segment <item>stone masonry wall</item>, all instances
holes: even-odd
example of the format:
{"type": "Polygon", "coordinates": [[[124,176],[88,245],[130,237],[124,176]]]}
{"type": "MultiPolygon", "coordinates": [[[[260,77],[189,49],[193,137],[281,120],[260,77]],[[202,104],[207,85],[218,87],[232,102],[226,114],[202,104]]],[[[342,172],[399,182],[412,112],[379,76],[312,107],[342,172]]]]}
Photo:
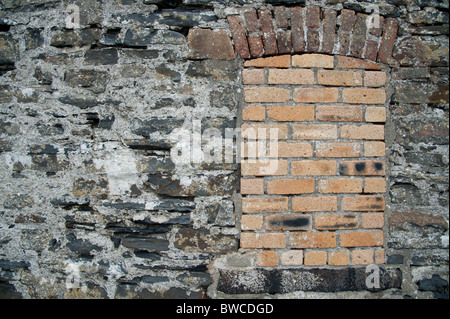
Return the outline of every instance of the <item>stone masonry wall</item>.
{"type": "MultiPolygon", "coordinates": [[[[3,0],[0,7],[0,298],[233,298],[237,297],[328,298],[448,298],[448,47],[449,1],[423,0],[352,1],[330,0],[170,0],[3,0]],[[358,208],[350,212],[363,230],[338,230],[338,243],[342,244],[342,233],[383,231],[381,244],[336,249],[345,255],[341,266],[334,265],[334,248],[311,248],[321,262],[310,263],[309,248],[294,250],[293,259],[283,258],[287,250],[263,250],[246,244],[250,216],[264,216],[267,222],[274,211],[248,214],[247,200],[264,191],[264,198],[291,196],[292,203],[313,196],[337,197],[341,209],[346,197],[384,195],[385,209],[369,213],[358,208]],[[234,141],[234,149],[226,149],[225,133],[248,123],[285,126],[284,107],[313,104],[286,115],[292,125],[327,125],[336,135],[329,141],[297,140],[289,128],[287,143],[295,140],[305,156],[293,157],[288,168],[293,175],[294,163],[312,160],[322,151],[329,155],[323,160],[335,161],[336,177],[296,177],[315,185],[309,194],[287,194],[270,184],[277,178],[264,176],[266,185],[246,182],[251,177],[260,180],[239,157],[239,135],[234,141]],[[370,75],[386,74],[386,101],[376,106],[339,100],[322,105],[298,100],[272,111],[280,102],[266,104],[248,87],[267,86],[284,89],[305,84],[290,83],[295,77],[279,74],[285,71],[313,72],[311,87],[338,88],[338,100],[347,89],[348,76],[338,79],[321,73],[340,69],[362,77],[362,84],[372,90],[370,75]],[[339,164],[359,160],[383,162],[384,176],[342,176],[339,164]],[[323,68],[271,65],[254,65],[260,61],[308,58],[312,53],[333,61],[333,66],[323,68]],[[355,143],[358,156],[333,158],[328,143],[355,143]],[[366,264],[373,260],[380,268],[380,289],[366,287],[366,264]],[[218,160],[206,161],[209,135],[214,133],[222,142],[218,160]],[[355,183],[356,189],[334,194],[333,178],[345,178],[355,183]],[[383,127],[384,136],[365,135],[358,131],[366,126],[383,127]],[[380,28],[369,27],[364,23],[372,13],[380,13],[380,28]],[[360,122],[333,122],[345,114],[360,122]],[[369,155],[370,143],[386,143],[369,155]],[[370,120],[380,115],[380,106],[386,107],[385,119],[370,120]],[[354,67],[358,63],[376,66],[382,70],[354,67]],[[376,226],[365,227],[368,217],[375,217],[376,226]],[[338,107],[347,107],[356,112],[337,112],[338,107]],[[370,258],[355,255],[370,249],[370,258]],[[339,69],[341,61],[354,62],[349,66],[339,69]],[[372,192],[368,187],[373,180],[378,188],[372,192]],[[338,85],[318,81],[345,81],[338,85]],[[356,136],[344,136],[356,127],[356,136]]],[[[316,225],[333,223],[334,209],[310,213],[301,211],[315,227],[300,233],[334,233],[334,230],[319,230],[316,225]]]]}

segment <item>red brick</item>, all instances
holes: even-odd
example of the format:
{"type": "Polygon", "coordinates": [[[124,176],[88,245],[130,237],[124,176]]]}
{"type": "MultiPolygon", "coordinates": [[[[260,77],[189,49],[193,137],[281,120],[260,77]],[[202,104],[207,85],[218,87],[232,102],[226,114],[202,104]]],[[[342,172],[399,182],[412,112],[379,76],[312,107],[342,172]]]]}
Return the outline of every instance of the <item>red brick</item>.
{"type": "Polygon", "coordinates": [[[363,196],[349,197],[343,197],[341,204],[341,209],[344,211],[384,211],[385,207],[385,203],[384,196],[380,196],[362,195],[363,196]]]}
{"type": "Polygon", "coordinates": [[[336,247],[336,234],[331,232],[290,232],[290,242],[292,248],[298,248],[302,249],[307,248],[331,248],[336,247]]]}
{"type": "Polygon", "coordinates": [[[276,179],[267,181],[267,194],[276,194],[280,195],[313,193],[315,186],[315,179],[294,179],[290,178],[288,179],[285,178],[281,179],[276,179]]]}
{"type": "Polygon", "coordinates": [[[285,29],[289,27],[289,23],[290,15],[289,8],[287,8],[283,6],[275,6],[274,9],[274,15],[277,29],[278,28],[283,28],[285,29]]]}
{"type": "Polygon", "coordinates": [[[294,90],[294,101],[302,103],[329,103],[338,101],[339,93],[338,88],[299,88],[294,90]]]}
{"type": "Polygon", "coordinates": [[[292,42],[291,31],[287,30],[281,30],[277,32],[277,42],[279,54],[283,54],[290,53],[292,49],[292,42]]]}
{"type": "Polygon", "coordinates": [[[262,178],[257,178],[253,179],[241,179],[240,190],[242,195],[243,194],[264,194],[264,179],[262,178]]]}
{"type": "Polygon", "coordinates": [[[286,239],[284,233],[252,233],[245,232],[241,233],[240,244],[241,248],[258,249],[267,249],[286,248],[286,239]]]}
{"type": "Polygon", "coordinates": [[[349,265],[350,261],[350,254],[348,250],[333,250],[328,253],[328,264],[332,266],[344,266],[349,265]]]}
{"type": "Polygon", "coordinates": [[[354,26],[353,29],[353,37],[350,50],[350,54],[353,56],[358,57],[362,57],[363,55],[363,50],[365,45],[366,39],[367,27],[366,23],[368,15],[366,14],[358,13],[356,17],[356,21],[354,26]]]}
{"type": "Polygon", "coordinates": [[[306,251],[305,254],[304,261],[304,265],[309,266],[317,266],[326,265],[327,263],[327,252],[325,251],[306,251]]]}
{"type": "Polygon", "coordinates": [[[319,30],[309,30],[311,29],[307,30],[307,51],[310,52],[317,52],[319,51],[320,43],[320,34],[319,30]]]}
{"type": "Polygon", "coordinates": [[[263,42],[266,55],[273,55],[278,54],[278,49],[277,45],[276,36],[272,22],[272,15],[271,11],[266,9],[267,10],[258,10],[258,14],[261,26],[261,30],[263,35],[263,42]]]}
{"type": "Polygon", "coordinates": [[[292,165],[291,172],[293,176],[305,176],[336,175],[336,161],[312,161],[309,160],[305,161],[294,161],[290,164],[292,165]]]}
{"type": "Polygon", "coordinates": [[[265,107],[263,106],[259,106],[252,105],[245,107],[245,108],[242,113],[243,120],[246,121],[264,121],[265,119],[265,107]]]}
{"type": "Polygon", "coordinates": [[[335,70],[319,70],[317,78],[318,80],[318,84],[322,85],[331,86],[362,86],[363,83],[362,78],[362,71],[357,71],[335,70]]]}
{"type": "Polygon", "coordinates": [[[242,212],[245,213],[279,212],[284,212],[288,210],[288,198],[286,197],[269,198],[261,197],[254,197],[250,198],[242,198],[242,212]]]}
{"type": "Polygon", "coordinates": [[[314,105],[295,105],[293,106],[268,106],[267,114],[268,118],[274,121],[296,121],[300,122],[307,121],[314,121],[314,105]]]}
{"type": "Polygon", "coordinates": [[[325,9],[323,12],[323,35],[322,48],[322,52],[329,53],[333,51],[335,43],[335,38],[337,18],[337,13],[335,10],[325,9]]]}
{"type": "Polygon", "coordinates": [[[270,176],[283,175],[287,175],[288,164],[286,160],[243,160],[241,166],[241,174],[244,176],[270,176]]]}
{"type": "Polygon", "coordinates": [[[386,94],[385,90],[381,89],[375,89],[353,88],[343,88],[342,100],[344,103],[357,104],[386,104],[386,94]]]}
{"type": "Polygon", "coordinates": [[[277,214],[278,215],[272,215],[266,216],[266,223],[265,230],[276,231],[278,230],[283,231],[308,230],[311,230],[312,226],[311,215],[301,214],[285,214],[281,215],[277,214]]]}
{"type": "Polygon", "coordinates": [[[325,196],[317,197],[303,196],[298,197],[294,197],[292,200],[292,208],[294,212],[314,212],[337,211],[337,196],[325,196]]]}
{"type": "Polygon", "coordinates": [[[364,58],[367,59],[374,61],[376,60],[378,53],[378,42],[373,40],[368,39],[366,42],[366,48],[364,54],[364,58]]]}
{"type": "Polygon", "coordinates": [[[264,51],[263,43],[261,37],[262,36],[248,36],[247,40],[248,40],[250,51],[252,57],[259,57],[263,55],[264,51]]]}
{"type": "Polygon", "coordinates": [[[358,249],[352,251],[352,265],[366,265],[373,264],[374,262],[374,250],[372,249],[358,249]]]}
{"type": "Polygon", "coordinates": [[[313,147],[310,143],[302,142],[269,142],[269,157],[291,158],[306,157],[313,157],[313,147]],[[275,149],[277,146],[277,154],[275,154],[275,149]]]}
{"type": "Polygon", "coordinates": [[[257,260],[257,265],[263,267],[271,267],[278,266],[279,260],[279,253],[276,251],[262,251],[258,253],[257,260]]]}
{"type": "Polygon", "coordinates": [[[316,143],[316,156],[320,158],[323,157],[341,158],[342,157],[348,158],[349,157],[359,157],[361,154],[361,144],[357,142],[329,142],[327,143],[316,143]]]}
{"type": "Polygon", "coordinates": [[[393,50],[397,36],[397,34],[399,27],[399,23],[396,19],[390,18],[385,19],[385,25],[382,39],[379,50],[378,56],[378,60],[384,63],[388,63],[392,55],[393,50]]]}
{"type": "Polygon", "coordinates": [[[340,30],[345,31],[351,31],[356,21],[356,16],[355,11],[346,9],[343,9],[341,15],[341,23],[340,30]]]}
{"type": "Polygon", "coordinates": [[[298,52],[304,52],[305,50],[306,45],[304,36],[303,19],[303,8],[299,7],[295,7],[290,9],[291,11],[291,25],[292,41],[293,51],[297,53],[298,52]]]}
{"type": "Polygon", "coordinates": [[[292,67],[313,68],[327,68],[329,69],[334,67],[334,56],[322,54],[309,53],[311,54],[294,55],[292,58],[292,67]]]}
{"type": "Polygon", "coordinates": [[[259,67],[263,68],[267,67],[280,68],[289,68],[291,63],[291,56],[289,55],[282,55],[278,56],[272,57],[259,58],[245,61],[244,63],[244,67],[259,67]]]}
{"type": "Polygon", "coordinates": [[[235,58],[235,55],[231,40],[226,31],[222,30],[217,31],[206,29],[190,29],[188,36],[188,42],[190,51],[188,56],[193,59],[210,59],[231,60],[235,58]]]}
{"type": "Polygon", "coordinates": [[[242,73],[242,78],[244,86],[245,85],[251,84],[256,85],[261,84],[265,84],[265,73],[264,69],[244,69],[242,73]]]}
{"type": "Polygon", "coordinates": [[[337,66],[337,68],[352,69],[356,69],[375,70],[381,70],[381,66],[375,62],[367,61],[358,58],[343,56],[337,56],[338,61],[337,66]]]}
{"type": "Polygon", "coordinates": [[[309,69],[269,69],[269,73],[268,82],[270,84],[296,84],[301,85],[314,84],[315,80],[313,71],[309,69]]]}
{"type": "Polygon", "coordinates": [[[244,96],[245,102],[256,103],[267,103],[282,102],[286,102],[290,100],[290,89],[271,87],[245,87],[244,90],[244,96]]]}
{"type": "Polygon", "coordinates": [[[360,178],[332,178],[328,179],[323,179],[318,182],[319,193],[327,194],[350,193],[362,193],[363,189],[363,180],[360,178]]]}
{"type": "Polygon", "coordinates": [[[255,10],[251,10],[253,11],[246,12],[245,11],[244,16],[246,23],[248,33],[249,32],[255,32],[259,31],[259,26],[257,14],[255,10]]]}
{"type": "Polygon", "coordinates": [[[339,41],[339,51],[338,51],[340,55],[344,55],[348,54],[350,47],[351,38],[349,34],[345,33],[338,33],[339,41]]]}
{"type": "Polygon", "coordinates": [[[362,106],[352,105],[317,105],[316,108],[316,119],[322,121],[345,122],[362,122],[362,106]]]}
{"type": "Polygon", "coordinates": [[[368,229],[380,229],[384,227],[384,213],[364,213],[361,215],[362,219],[362,227],[368,229]]]}
{"type": "Polygon", "coordinates": [[[381,160],[353,160],[351,161],[340,161],[339,167],[340,175],[347,176],[357,175],[362,176],[371,176],[369,175],[378,176],[385,176],[385,162],[381,160]]]}
{"type": "Polygon", "coordinates": [[[315,215],[315,229],[320,230],[327,230],[350,229],[354,229],[358,228],[359,224],[359,219],[357,215],[351,214],[346,214],[342,215],[334,213],[335,214],[321,214],[315,215]]]}
{"type": "Polygon", "coordinates": [[[385,136],[384,131],[384,125],[375,125],[367,124],[365,125],[343,125],[341,128],[341,138],[349,139],[368,140],[384,140],[385,136]]]}
{"type": "Polygon", "coordinates": [[[354,231],[350,232],[340,232],[340,239],[339,243],[341,247],[366,247],[383,246],[383,231],[354,231]]]}
{"type": "Polygon", "coordinates": [[[263,225],[263,216],[261,215],[242,215],[241,218],[241,230],[246,231],[254,230],[258,230],[262,229],[263,225]]]}
{"type": "Polygon", "coordinates": [[[332,124],[294,124],[293,127],[293,139],[297,139],[301,140],[306,139],[313,139],[317,140],[320,139],[337,139],[337,126],[332,124]]]}
{"type": "Polygon", "coordinates": [[[250,58],[250,52],[247,40],[246,33],[242,25],[241,17],[237,15],[232,16],[227,17],[232,35],[233,40],[234,44],[235,50],[241,58],[246,59],[250,58]]]}
{"type": "Polygon", "coordinates": [[[305,24],[308,28],[312,28],[314,29],[319,28],[320,24],[320,19],[321,11],[320,7],[316,6],[309,6],[307,7],[306,8],[306,13],[305,24]]]}
{"type": "Polygon", "coordinates": [[[288,126],[284,124],[276,124],[254,123],[246,123],[241,125],[241,132],[242,138],[247,139],[253,140],[257,139],[261,140],[262,139],[275,139],[282,140],[287,139],[288,133],[288,126]]]}

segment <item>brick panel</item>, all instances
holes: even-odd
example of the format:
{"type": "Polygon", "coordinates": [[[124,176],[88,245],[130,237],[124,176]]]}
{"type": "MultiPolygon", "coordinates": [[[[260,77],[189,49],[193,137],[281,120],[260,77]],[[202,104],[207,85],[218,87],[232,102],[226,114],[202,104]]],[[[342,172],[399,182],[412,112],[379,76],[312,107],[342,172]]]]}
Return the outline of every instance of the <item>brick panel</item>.
{"type": "MultiPolygon", "coordinates": [[[[377,63],[353,57],[336,56],[319,53],[306,53],[262,58],[246,61],[242,75],[244,98],[242,133],[243,138],[241,172],[242,216],[241,225],[241,248],[258,249],[256,263],[261,267],[336,266],[363,265],[384,260],[382,251],[386,202],[386,161],[385,124],[387,120],[386,104],[387,98],[386,90],[387,80],[386,72],[377,63]]],[[[317,32],[326,25],[320,20],[328,14],[328,20],[335,18],[334,12],[322,12],[312,5],[303,12],[308,21],[301,25],[308,33],[317,32]]],[[[353,43],[353,49],[364,44],[366,34],[362,25],[365,15],[354,15],[347,9],[343,32],[361,32],[360,43],[353,43]]],[[[284,25],[289,17],[291,22],[302,12],[295,8],[280,8],[276,10],[278,24],[284,25]]]]}

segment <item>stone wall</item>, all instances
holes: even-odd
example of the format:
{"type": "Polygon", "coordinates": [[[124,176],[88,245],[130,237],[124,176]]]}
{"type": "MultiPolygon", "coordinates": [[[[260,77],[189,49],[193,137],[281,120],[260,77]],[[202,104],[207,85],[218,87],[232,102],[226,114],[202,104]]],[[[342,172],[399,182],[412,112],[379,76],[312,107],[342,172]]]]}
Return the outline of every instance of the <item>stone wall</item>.
{"type": "Polygon", "coordinates": [[[327,297],[448,298],[448,1],[420,0],[357,1],[225,0],[92,0],[7,0],[0,3],[0,295],[0,298],[232,298],[237,296],[303,298],[327,297]],[[291,53],[318,52],[376,60],[373,47],[382,48],[383,34],[364,28],[363,23],[349,24],[341,16],[362,17],[375,11],[380,13],[383,22],[393,21],[397,36],[380,62],[387,71],[389,101],[386,126],[386,174],[385,263],[380,270],[381,289],[370,290],[365,284],[365,267],[312,266],[271,268],[257,266],[258,251],[240,248],[242,206],[239,164],[236,147],[230,150],[233,161],[226,160],[226,148],[220,161],[207,162],[199,158],[200,138],[204,131],[226,134],[227,128],[239,128],[243,120],[244,88],[241,76],[245,59],[291,53]],[[271,14],[275,38],[256,39],[266,33],[258,27],[249,30],[246,20],[256,9],[271,14]],[[282,12],[298,12],[318,18],[298,24],[283,18],[282,12]],[[181,141],[194,141],[186,162],[175,162],[181,141]],[[301,26],[306,40],[305,47],[291,41],[301,26]],[[265,46],[275,39],[277,52],[266,51],[265,46]],[[241,33],[236,33],[236,16],[241,17],[241,33]],[[248,45],[248,54],[242,51],[244,35],[248,45]],[[328,27],[334,29],[334,41],[329,36],[328,27]]]}

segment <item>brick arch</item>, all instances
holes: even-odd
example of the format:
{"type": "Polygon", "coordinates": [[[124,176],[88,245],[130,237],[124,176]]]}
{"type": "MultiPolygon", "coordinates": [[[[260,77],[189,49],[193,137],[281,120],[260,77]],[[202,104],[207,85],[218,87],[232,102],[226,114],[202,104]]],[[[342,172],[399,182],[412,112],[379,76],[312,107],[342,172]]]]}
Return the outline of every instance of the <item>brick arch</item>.
{"type": "Polygon", "coordinates": [[[380,16],[378,27],[368,27],[366,22],[370,15],[362,13],[358,13],[352,10],[344,9],[339,13],[331,9],[324,9],[317,6],[293,7],[276,6],[273,10],[268,9],[248,11],[240,15],[227,16],[233,40],[235,52],[243,59],[249,59],[283,54],[310,53],[321,53],[341,55],[355,57],[389,64],[392,54],[400,22],[392,18],[385,18],[380,16]]]}

